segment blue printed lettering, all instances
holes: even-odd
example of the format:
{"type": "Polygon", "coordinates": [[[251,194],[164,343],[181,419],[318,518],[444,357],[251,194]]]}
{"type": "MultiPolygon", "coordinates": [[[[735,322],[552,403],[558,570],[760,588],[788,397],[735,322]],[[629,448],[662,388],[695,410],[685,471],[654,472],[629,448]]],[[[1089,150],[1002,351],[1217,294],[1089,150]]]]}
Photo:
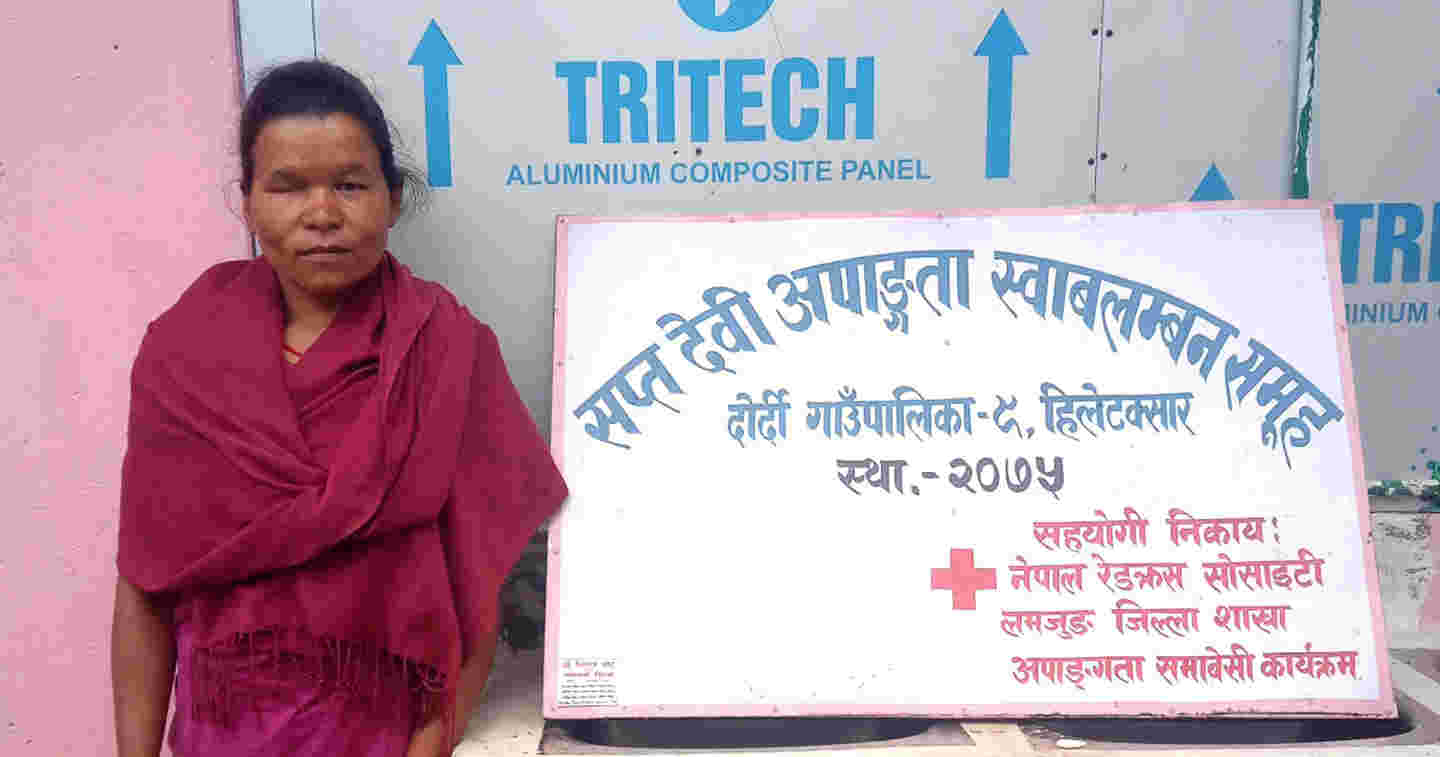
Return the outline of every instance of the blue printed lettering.
{"type": "Polygon", "coordinates": [[[556,62],[555,67],[556,77],[566,80],[567,91],[568,127],[568,136],[570,144],[583,144],[587,142],[586,114],[586,80],[596,76],[597,68],[595,61],[575,61],[571,62],[556,62]]]}
{"type": "Polygon", "coordinates": [[[762,141],[766,138],[764,125],[747,125],[744,121],[745,110],[763,106],[763,92],[744,89],[744,77],[749,76],[762,76],[765,71],[765,61],[761,59],[732,59],[725,62],[724,88],[725,138],[726,142],[743,142],[762,141]]]}
{"type": "MultiPolygon", "coordinates": [[[[588,144],[590,136],[587,105],[590,79],[600,79],[600,116],[603,143],[648,143],[653,125],[656,142],[675,142],[679,130],[676,103],[677,77],[689,80],[690,141],[700,143],[711,141],[710,94],[713,80],[720,79],[721,114],[726,142],[754,142],[767,140],[766,120],[780,140],[795,142],[814,138],[820,129],[821,107],[796,105],[797,93],[823,89],[818,63],[807,58],[791,57],[780,60],[769,73],[769,103],[765,103],[767,87],[753,79],[767,76],[766,60],[757,58],[674,60],[655,60],[653,73],[644,63],[628,60],[555,62],[555,77],[565,83],[567,110],[567,134],[570,144],[588,144]],[[758,120],[750,111],[762,111],[758,120]]],[[[823,85],[826,139],[834,141],[874,139],[875,127],[875,65],[873,56],[853,58],[828,57],[823,85]]]]}
{"type": "Polygon", "coordinates": [[[662,176],[660,162],[640,163],[552,163],[524,165],[512,164],[507,171],[506,187],[517,184],[525,186],[605,184],[660,184],[662,176]]]}
{"type": "Polygon", "coordinates": [[[709,142],[709,79],[720,74],[720,60],[684,60],[679,63],[679,73],[690,80],[691,134],[691,141],[700,143],[709,142]]]}
{"type": "Polygon", "coordinates": [[[888,181],[900,180],[907,181],[932,179],[925,173],[922,160],[911,158],[869,160],[847,159],[841,161],[841,180],[868,181],[888,181]]]}
{"type": "Polygon", "coordinates": [[[830,57],[827,62],[828,81],[827,86],[827,137],[831,140],[844,140],[846,136],[846,106],[852,103],[855,107],[856,139],[873,139],[875,94],[874,79],[874,57],[867,56],[856,59],[856,82],[854,87],[846,87],[846,59],[842,57],[830,57]]]}
{"type": "Polygon", "coordinates": [[[1425,245],[1422,238],[1425,231],[1424,207],[1414,203],[1337,203],[1334,208],[1340,231],[1340,256],[1342,280],[1345,284],[1358,283],[1360,276],[1361,240],[1368,242],[1365,221],[1376,219],[1373,246],[1372,268],[1368,280],[1378,284],[1395,282],[1394,270],[1396,253],[1401,257],[1399,282],[1412,283],[1421,281],[1422,267],[1427,269],[1426,279],[1430,282],[1440,282],[1440,234],[1436,233],[1436,221],[1440,219],[1440,202],[1432,205],[1428,266],[1424,265],[1425,245]]]}
{"type": "Polygon", "coordinates": [[[629,112],[629,130],[631,143],[648,143],[648,109],[642,99],[647,89],[647,73],[644,65],[631,61],[605,61],[602,65],[602,110],[603,142],[608,143],[620,143],[621,110],[629,112]],[[620,82],[623,77],[628,84],[622,91],[620,82]]]}
{"type": "Polygon", "coordinates": [[[804,58],[791,58],[780,61],[774,69],[772,81],[773,125],[775,134],[785,141],[802,141],[812,138],[819,126],[819,110],[813,107],[801,108],[799,122],[794,121],[791,97],[792,89],[791,81],[798,76],[799,80],[798,88],[804,90],[819,89],[819,73],[815,64],[804,58]]]}
{"type": "Polygon", "coordinates": [[[675,139],[675,72],[674,61],[663,60],[656,63],[656,142],[661,143],[673,143],[675,139]]]}
{"type": "MultiPolygon", "coordinates": [[[[1382,303],[1367,303],[1345,304],[1346,322],[1351,325],[1362,324],[1427,324],[1431,302],[1404,302],[1382,303]]],[[[1440,309],[1437,309],[1437,318],[1440,318],[1440,309]]]]}
{"type": "Polygon", "coordinates": [[[1435,203],[1432,207],[1432,227],[1429,252],[1430,256],[1428,276],[1428,282],[1440,282],[1440,234],[1436,231],[1437,224],[1440,220],[1440,203],[1435,203]]]}
{"type": "Polygon", "coordinates": [[[1379,207],[1374,272],[1374,282],[1387,284],[1392,278],[1393,253],[1398,250],[1403,254],[1402,282],[1415,282],[1420,279],[1421,251],[1417,241],[1424,225],[1423,212],[1419,206],[1409,203],[1382,203],[1379,207]],[[1403,219],[1405,228],[1402,233],[1397,227],[1403,219]]]}

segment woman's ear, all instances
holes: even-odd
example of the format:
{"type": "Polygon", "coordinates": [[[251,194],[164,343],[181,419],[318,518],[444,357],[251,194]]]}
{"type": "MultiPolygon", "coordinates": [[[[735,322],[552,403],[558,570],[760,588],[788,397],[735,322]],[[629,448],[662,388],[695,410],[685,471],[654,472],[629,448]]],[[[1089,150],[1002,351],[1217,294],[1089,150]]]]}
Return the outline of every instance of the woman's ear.
{"type": "Polygon", "coordinates": [[[391,199],[389,212],[390,216],[388,225],[391,229],[397,224],[403,209],[403,187],[391,191],[391,199]]]}
{"type": "Polygon", "coordinates": [[[240,208],[242,220],[248,233],[253,235],[255,231],[249,204],[249,195],[242,192],[240,199],[240,208]]]}

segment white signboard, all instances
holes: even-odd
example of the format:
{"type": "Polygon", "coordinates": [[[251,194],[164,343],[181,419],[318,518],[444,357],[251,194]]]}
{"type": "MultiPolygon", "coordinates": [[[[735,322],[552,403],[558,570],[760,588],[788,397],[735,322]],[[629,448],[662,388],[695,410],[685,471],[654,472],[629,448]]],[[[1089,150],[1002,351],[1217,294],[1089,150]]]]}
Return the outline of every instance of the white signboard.
{"type": "Polygon", "coordinates": [[[551,532],[544,710],[549,717],[876,714],[937,715],[1311,713],[1379,716],[1393,713],[1366,513],[1333,219],[1328,209],[1303,203],[832,217],[707,217],[646,220],[564,218],[559,222],[553,444],[573,494],[551,532]]]}

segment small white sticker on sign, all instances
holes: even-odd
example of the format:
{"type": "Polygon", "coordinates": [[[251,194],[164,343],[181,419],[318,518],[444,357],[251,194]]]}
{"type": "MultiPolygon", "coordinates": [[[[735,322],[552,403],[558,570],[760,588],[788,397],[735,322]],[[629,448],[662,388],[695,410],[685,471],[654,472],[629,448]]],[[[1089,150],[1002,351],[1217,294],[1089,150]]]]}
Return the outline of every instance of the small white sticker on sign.
{"type": "Polygon", "coordinates": [[[616,672],[617,668],[617,658],[562,658],[560,662],[557,703],[559,707],[619,706],[616,672]]]}

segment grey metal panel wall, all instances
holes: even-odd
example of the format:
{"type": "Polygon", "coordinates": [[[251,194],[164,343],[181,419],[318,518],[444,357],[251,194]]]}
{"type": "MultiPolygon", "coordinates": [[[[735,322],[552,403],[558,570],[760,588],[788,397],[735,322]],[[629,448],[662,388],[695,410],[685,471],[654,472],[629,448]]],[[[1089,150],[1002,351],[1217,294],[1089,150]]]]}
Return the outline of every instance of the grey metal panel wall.
{"type": "Polygon", "coordinates": [[[1367,473],[1369,479],[1427,479],[1440,459],[1440,317],[1440,234],[1435,233],[1440,192],[1440,81],[1435,40],[1440,37],[1440,17],[1429,3],[1306,2],[1307,23],[1316,34],[1312,117],[1308,125],[1310,148],[1306,161],[1312,197],[1335,202],[1341,229],[1342,263],[1348,261],[1345,293],[1367,473]],[[1307,15],[1316,5],[1321,8],[1317,18],[1307,15]]]}

